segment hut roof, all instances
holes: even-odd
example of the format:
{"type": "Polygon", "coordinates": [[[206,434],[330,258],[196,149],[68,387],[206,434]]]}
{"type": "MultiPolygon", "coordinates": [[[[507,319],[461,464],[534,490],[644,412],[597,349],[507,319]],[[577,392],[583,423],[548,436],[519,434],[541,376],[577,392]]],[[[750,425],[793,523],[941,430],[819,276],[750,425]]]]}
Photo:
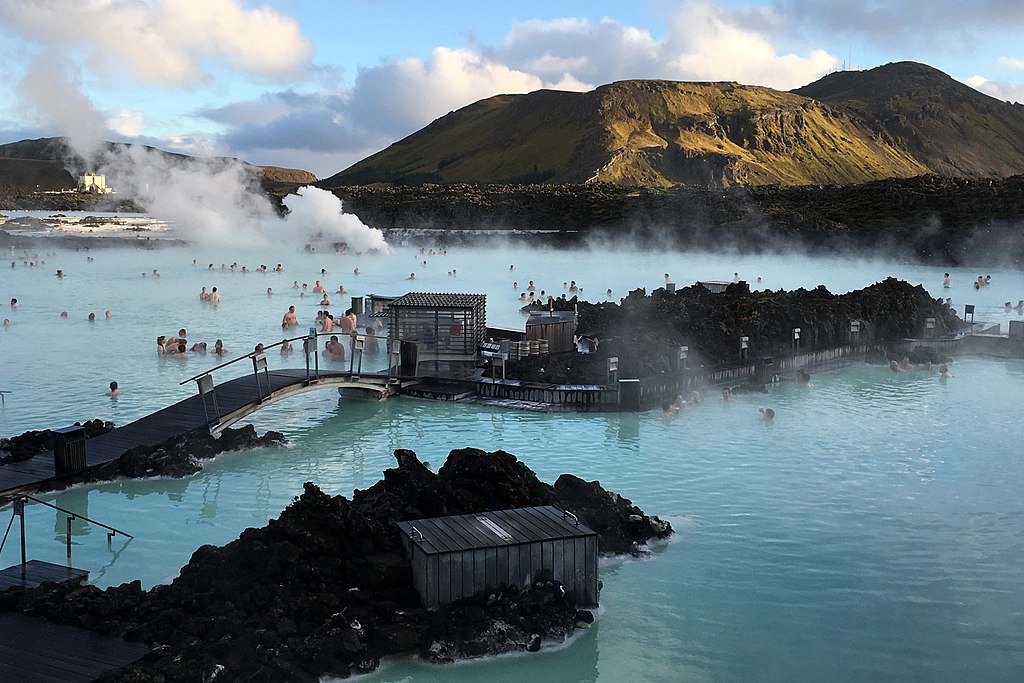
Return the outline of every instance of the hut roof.
{"type": "Polygon", "coordinates": [[[398,523],[399,528],[427,554],[449,553],[485,547],[508,546],[552,540],[597,535],[594,531],[554,506],[540,506],[453,516],[428,518],[398,523]]]}
{"type": "Polygon", "coordinates": [[[401,307],[412,308],[472,308],[486,302],[486,296],[479,294],[449,293],[431,293],[411,292],[394,300],[387,305],[391,308],[401,307]]]}

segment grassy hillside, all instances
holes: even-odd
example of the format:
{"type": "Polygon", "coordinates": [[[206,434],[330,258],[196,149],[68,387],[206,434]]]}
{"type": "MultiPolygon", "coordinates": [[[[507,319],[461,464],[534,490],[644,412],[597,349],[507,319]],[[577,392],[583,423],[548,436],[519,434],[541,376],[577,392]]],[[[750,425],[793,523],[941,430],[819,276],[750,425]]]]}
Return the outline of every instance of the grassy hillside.
{"type": "Polygon", "coordinates": [[[668,81],[622,81],[585,93],[547,91],[491,97],[444,116],[423,129],[320,183],[324,187],[372,183],[572,183],[596,181],[647,187],[761,185],[847,184],[933,173],[973,177],[1001,177],[1024,172],[1024,108],[994,100],[925,65],[902,63],[862,72],[839,72],[791,93],[733,83],[687,83],[668,81]]]}
{"type": "MultiPolygon", "coordinates": [[[[28,192],[36,189],[51,190],[76,187],[78,174],[93,168],[95,163],[83,159],[73,151],[66,138],[58,137],[19,141],[0,145],[0,186],[12,190],[28,192]]],[[[315,175],[307,171],[269,166],[256,166],[242,162],[265,187],[272,188],[309,184],[316,181],[315,175]]],[[[160,155],[175,166],[202,163],[214,168],[237,160],[224,157],[203,159],[146,147],[150,151],[160,155]]],[[[108,152],[115,152],[126,145],[122,143],[105,142],[102,149],[108,152]]]]}

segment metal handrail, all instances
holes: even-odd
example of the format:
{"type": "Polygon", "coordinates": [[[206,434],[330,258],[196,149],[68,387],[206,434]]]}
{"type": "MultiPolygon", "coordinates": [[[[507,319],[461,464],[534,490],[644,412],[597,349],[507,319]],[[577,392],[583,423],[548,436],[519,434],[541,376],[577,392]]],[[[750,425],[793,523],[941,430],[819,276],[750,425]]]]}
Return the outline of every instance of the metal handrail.
{"type": "Polygon", "coordinates": [[[30,495],[22,494],[22,497],[37,503],[41,504],[69,515],[73,518],[79,518],[96,525],[104,528],[109,531],[108,537],[118,534],[120,534],[129,538],[135,538],[132,535],[110,526],[104,524],[80,514],[60,507],[45,501],[36,498],[30,495]]]}
{"type": "MultiPolygon", "coordinates": [[[[247,358],[251,358],[257,354],[257,351],[252,351],[199,373],[180,382],[179,386],[194,381],[203,376],[209,374],[247,358]]],[[[308,334],[278,341],[264,346],[263,352],[279,346],[284,343],[304,340],[311,337],[317,338],[321,336],[340,336],[333,332],[318,332],[313,335],[308,334]]],[[[378,339],[386,340],[390,337],[385,336],[362,334],[361,336],[378,339]]]]}

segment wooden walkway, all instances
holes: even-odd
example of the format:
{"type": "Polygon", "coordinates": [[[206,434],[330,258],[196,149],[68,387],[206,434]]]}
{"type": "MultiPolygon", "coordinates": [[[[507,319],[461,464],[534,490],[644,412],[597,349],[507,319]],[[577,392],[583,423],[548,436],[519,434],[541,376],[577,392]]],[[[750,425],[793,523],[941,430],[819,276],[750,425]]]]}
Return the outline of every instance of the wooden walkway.
{"type": "MultiPolygon", "coordinates": [[[[259,401],[255,375],[251,374],[224,382],[214,387],[218,411],[216,415],[211,393],[204,398],[211,422],[224,427],[266,405],[299,393],[318,389],[386,383],[385,377],[364,374],[361,381],[353,381],[349,372],[319,371],[319,381],[306,385],[306,371],[302,369],[284,369],[258,375],[263,401],[259,401]]],[[[96,467],[116,459],[129,450],[140,445],[152,446],[208,425],[202,397],[198,393],[186,399],[86,442],[86,468],[96,467]]],[[[52,451],[47,451],[27,460],[0,466],[0,496],[56,478],[52,451]]]]}
{"type": "Polygon", "coordinates": [[[148,646],[74,627],[56,624],[43,619],[9,612],[0,612],[0,680],[7,681],[50,683],[86,683],[108,672],[119,669],[137,660],[150,651],[148,646]]]}
{"type": "Polygon", "coordinates": [[[33,588],[48,582],[56,582],[61,583],[73,581],[84,582],[88,577],[89,571],[55,564],[38,560],[30,560],[25,563],[24,573],[20,564],[0,570],[0,592],[16,587],[24,589],[33,588]]]}

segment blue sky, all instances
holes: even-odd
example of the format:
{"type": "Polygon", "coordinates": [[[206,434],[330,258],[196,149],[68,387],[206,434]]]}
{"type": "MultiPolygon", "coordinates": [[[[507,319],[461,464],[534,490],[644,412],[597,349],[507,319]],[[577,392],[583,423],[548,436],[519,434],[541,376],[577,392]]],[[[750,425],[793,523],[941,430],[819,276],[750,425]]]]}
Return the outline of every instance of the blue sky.
{"type": "Polygon", "coordinates": [[[498,2],[379,0],[21,0],[0,4],[0,84],[9,95],[0,102],[0,142],[52,135],[140,142],[190,154],[235,156],[256,163],[305,168],[324,178],[426,125],[438,116],[490,95],[550,88],[585,90],[620,79],[730,80],[790,90],[840,68],[870,68],[893,61],[910,60],[927,63],[999,99],[1024,102],[1024,9],[1018,0],[912,0],[905,2],[814,0],[712,0],[609,2],[498,2]]]}

